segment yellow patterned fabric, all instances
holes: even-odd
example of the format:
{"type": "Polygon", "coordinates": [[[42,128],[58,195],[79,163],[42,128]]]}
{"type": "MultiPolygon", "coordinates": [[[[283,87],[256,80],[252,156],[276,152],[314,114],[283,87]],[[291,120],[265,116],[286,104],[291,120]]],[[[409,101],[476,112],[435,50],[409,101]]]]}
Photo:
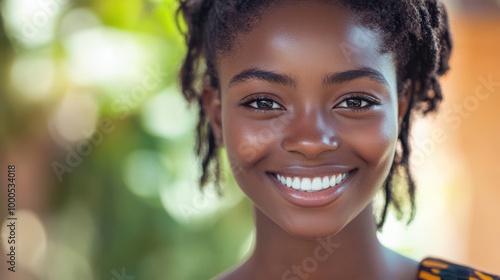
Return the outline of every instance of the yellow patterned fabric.
{"type": "Polygon", "coordinates": [[[443,260],[432,258],[425,258],[420,264],[419,272],[418,276],[418,280],[500,280],[500,276],[497,276],[490,274],[482,272],[473,268],[448,262],[443,260]]]}

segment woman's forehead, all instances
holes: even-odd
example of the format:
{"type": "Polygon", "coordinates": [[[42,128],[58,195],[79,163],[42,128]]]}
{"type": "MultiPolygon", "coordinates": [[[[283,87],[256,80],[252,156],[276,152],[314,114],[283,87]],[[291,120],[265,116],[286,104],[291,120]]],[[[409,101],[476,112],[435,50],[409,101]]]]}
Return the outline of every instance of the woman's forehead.
{"type": "Polygon", "coordinates": [[[263,13],[257,24],[248,32],[238,35],[233,50],[218,58],[218,69],[222,87],[228,83],[232,73],[238,72],[248,68],[265,68],[282,73],[308,73],[308,76],[315,77],[328,73],[368,67],[383,73],[389,84],[396,84],[395,67],[392,54],[381,52],[383,41],[378,31],[366,27],[357,21],[351,12],[341,6],[314,1],[309,3],[303,1],[290,4],[274,6],[263,13]]]}

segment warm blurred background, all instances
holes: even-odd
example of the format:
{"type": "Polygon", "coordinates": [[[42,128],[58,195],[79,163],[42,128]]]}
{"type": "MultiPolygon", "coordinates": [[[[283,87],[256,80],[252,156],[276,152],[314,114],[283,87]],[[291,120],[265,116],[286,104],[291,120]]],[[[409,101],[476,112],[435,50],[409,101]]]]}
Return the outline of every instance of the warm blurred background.
{"type": "MultiPolygon", "coordinates": [[[[201,196],[196,185],[197,170],[192,152],[194,116],[185,106],[178,92],[176,73],[185,48],[174,19],[176,0],[0,0],[0,218],[2,225],[0,279],[41,280],[104,280],[207,279],[233,265],[251,249],[253,237],[250,205],[230,179],[226,180],[224,198],[218,199],[212,190],[201,196]],[[6,272],[7,167],[10,163],[16,165],[17,185],[17,273],[6,272]]],[[[390,219],[380,237],[385,244],[415,259],[430,255],[469,264],[500,275],[500,184],[495,176],[500,174],[500,71],[500,0],[466,1],[448,0],[456,48],[452,60],[452,71],[444,80],[446,98],[440,114],[416,123],[414,164],[420,188],[418,214],[410,228],[390,219]]]]}

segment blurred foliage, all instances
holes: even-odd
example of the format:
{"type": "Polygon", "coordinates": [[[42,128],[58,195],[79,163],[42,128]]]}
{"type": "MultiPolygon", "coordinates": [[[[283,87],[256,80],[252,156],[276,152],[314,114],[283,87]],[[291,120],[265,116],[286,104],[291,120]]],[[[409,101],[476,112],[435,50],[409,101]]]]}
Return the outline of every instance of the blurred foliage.
{"type": "Polygon", "coordinates": [[[48,177],[43,183],[51,194],[45,204],[47,210],[41,217],[46,230],[48,246],[39,269],[30,268],[33,279],[116,279],[124,267],[126,274],[138,280],[171,279],[208,279],[233,265],[250,250],[252,237],[251,207],[232,180],[227,178],[224,197],[218,198],[211,189],[203,195],[197,188],[198,169],[193,153],[194,110],[189,110],[181,99],[176,80],[179,64],[185,50],[182,36],[178,30],[175,18],[177,2],[172,0],[1,0],[0,5],[1,16],[0,28],[0,156],[4,157],[9,149],[21,143],[36,142],[38,150],[45,151],[40,168],[48,177]]]}

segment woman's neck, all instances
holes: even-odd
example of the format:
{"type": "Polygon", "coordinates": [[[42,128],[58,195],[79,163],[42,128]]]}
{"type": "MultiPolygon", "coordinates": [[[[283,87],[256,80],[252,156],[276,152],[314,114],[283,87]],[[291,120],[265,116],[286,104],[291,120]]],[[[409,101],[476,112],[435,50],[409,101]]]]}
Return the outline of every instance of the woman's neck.
{"type": "Polygon", "coordinates": [[[314,239],[304,239],[293,237],[256,208],[255,213],[255,220],[257,232],[256,246],[253,254],[244,266],[247,275],[252,275],[251,279],[288,279],[292,280],[307,279],[378,279],[377,275],[387,273],[388,262],[387,251],[379,242],[376,235],[376,226],[370,205],[343,229],[334,236],[314,239]]]}

